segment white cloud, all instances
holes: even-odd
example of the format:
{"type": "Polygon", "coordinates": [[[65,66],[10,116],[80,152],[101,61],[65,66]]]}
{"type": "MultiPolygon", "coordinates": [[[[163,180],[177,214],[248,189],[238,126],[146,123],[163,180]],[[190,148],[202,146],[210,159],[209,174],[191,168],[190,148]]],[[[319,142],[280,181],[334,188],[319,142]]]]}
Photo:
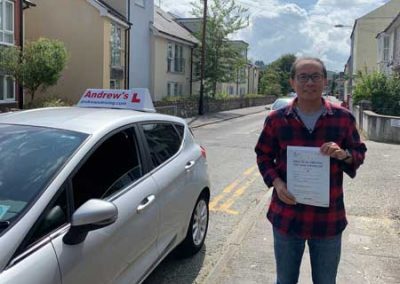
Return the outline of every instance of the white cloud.
{"type": "MultiPolygon", "coordinates": [[[[252,60],[263,60],[266,64],[277,59],[283,54],[292,53],[298,56],[304,55],[317,56],[324,60],[329,70],[342,71],[349,55],[351,27],[355,20],[387,2],[387,0],[270,0],[236,0],[236,3],[248,8],[250,17],[250,25],[231,37],[249,42],[249,55],[252,60]],[[338,24],[350,26],[342,28],[334,28],[338,24]]],[[[191,0],[161,0],[161,8],[184,17],[191,17],[191,0]]]]}

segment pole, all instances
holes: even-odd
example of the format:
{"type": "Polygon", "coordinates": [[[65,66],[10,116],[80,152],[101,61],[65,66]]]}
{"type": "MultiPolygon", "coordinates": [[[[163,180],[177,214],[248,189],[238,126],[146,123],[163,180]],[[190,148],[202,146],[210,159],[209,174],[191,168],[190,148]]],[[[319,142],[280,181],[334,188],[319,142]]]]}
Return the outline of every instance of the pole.
{"type": "Polygon", "coordinates": [[[206,38],[206,32],[207,12],[207,0],[203,0],[204,4],[203,12],[203,16],[202,37],[202,41],[201,58],[201,62],[200,83],[200,88],[199,105],[198,114],[203,116],[204,112],[203,100],[204,98],[204,85],[205,65],[205,58],[206,38]]]}

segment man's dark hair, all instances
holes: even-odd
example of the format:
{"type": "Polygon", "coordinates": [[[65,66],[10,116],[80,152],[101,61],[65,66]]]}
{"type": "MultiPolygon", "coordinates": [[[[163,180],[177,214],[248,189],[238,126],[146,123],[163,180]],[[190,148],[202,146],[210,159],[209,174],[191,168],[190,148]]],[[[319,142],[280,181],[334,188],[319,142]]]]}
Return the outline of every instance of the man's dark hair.
{"type": "Polygon", "coordinates": [[[301,58],[297,58],[292,65],[290,72],[290,76],[292,80],[293,79],[295,78],[297,65],[302,61],[307,61],[305,60],[314,61],[320,64],[321,65],[324,78],[327,78],[327,71],[325,65],[322,60],[318,59],[320,58],[310,57],[299,57],[301,58]]]}

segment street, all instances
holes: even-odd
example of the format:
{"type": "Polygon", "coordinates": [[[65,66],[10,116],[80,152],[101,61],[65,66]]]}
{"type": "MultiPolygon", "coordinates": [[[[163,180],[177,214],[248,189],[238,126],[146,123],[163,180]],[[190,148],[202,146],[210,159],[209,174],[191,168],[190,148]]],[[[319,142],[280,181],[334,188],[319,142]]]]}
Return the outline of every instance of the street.
{"type": "MultiPolygon", "coordinates": [[[[210,176],[212,183],[212,194],[210,206],[210,225],[205,247],[195,258],[181,260],[170,254],[144,283],[272,283],[274,276],[274,263],[270,225],[265,219],[265,215],[269,192],[263,183],[255,166],[255,155],[253,150],[265,117],[265,112],[254,114],[193,129],[196,139],[206,148],[210,176]]],[[[397,245],[400,241],[400,198],[398,194],[400,175],[397,163],[400,159],[400,145],[386,144],[366,141],[368,150],[366,161],[359,170],[356,179],[345,178],[345,200],[349,223],[344,235],[342,262],[339,268],[338,283],[400,283],[400,250],[397,245]]],[[[309,261],[307,255],[303,261],[300,283],[310,283],[309,261]]]]}

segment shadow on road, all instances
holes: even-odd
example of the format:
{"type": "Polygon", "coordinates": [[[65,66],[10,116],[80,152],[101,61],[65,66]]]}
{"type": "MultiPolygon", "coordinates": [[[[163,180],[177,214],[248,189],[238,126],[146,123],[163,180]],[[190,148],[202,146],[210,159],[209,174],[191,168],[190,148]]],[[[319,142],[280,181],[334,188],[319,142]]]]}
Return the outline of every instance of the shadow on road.
{"type": "Polygon", "coordinates": [[[155,284],[153,283],[162,284],[172,283],[175,284],[182,284],[193,283],[198,275],[201,268],[202,268],[204,260],[206,253],[206,244],[195,256],[187,258],[181,258],[177,255],[175,251],[171,252],[158,266],[149,276],[142,284],[155,284]]]}

